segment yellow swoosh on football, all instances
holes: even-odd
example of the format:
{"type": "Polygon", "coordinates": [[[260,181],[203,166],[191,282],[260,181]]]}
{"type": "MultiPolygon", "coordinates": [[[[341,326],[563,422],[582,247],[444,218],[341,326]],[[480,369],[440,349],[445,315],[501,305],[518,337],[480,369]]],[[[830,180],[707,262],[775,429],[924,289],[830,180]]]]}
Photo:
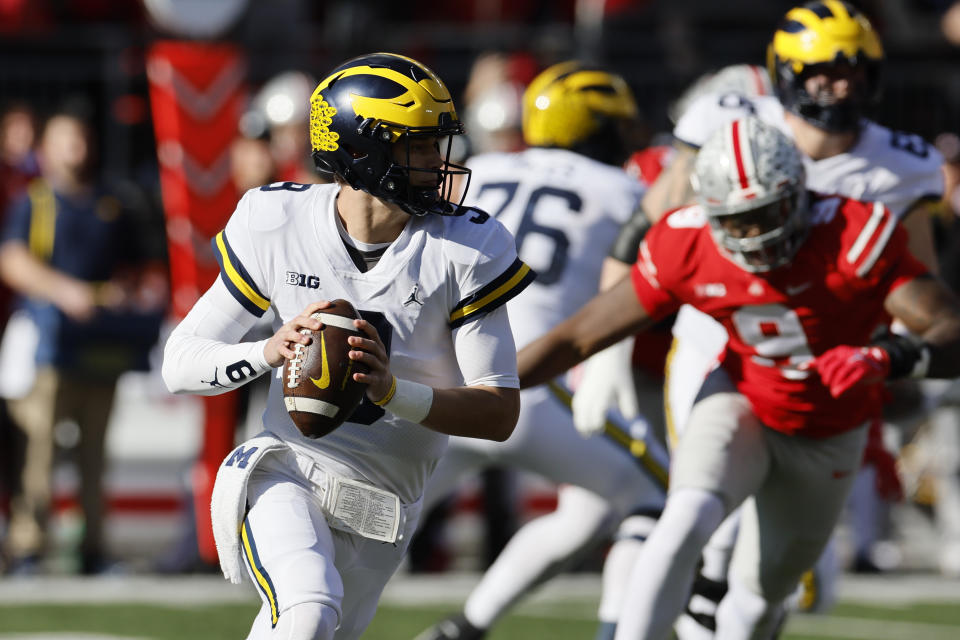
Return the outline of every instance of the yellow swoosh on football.
{"type": "Polygon", "coordinates": [[[328,361],[325,347],[324,334],[321,330],[321,375],[319,379],[310,377],[311,382],[320,389],[325,389],[329,386],[330,380],[328,361]]]}

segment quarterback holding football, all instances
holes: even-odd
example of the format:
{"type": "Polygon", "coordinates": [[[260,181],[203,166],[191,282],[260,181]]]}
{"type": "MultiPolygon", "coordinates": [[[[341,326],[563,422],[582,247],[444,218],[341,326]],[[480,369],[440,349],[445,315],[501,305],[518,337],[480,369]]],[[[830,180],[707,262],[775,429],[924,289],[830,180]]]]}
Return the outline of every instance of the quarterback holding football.
{"type": "Polygon", "coordinates": [[[248,638],[358,639],[373,616],[380,592],[399,564],[419,518],[424,483],[444,451],[448,434],[504,441],[512,432],[520,409],[515,348],[504,304],[528,285],[535,275],[517,256],[512,235],[486,213],[450,200],[453,176],[469,172],[449,162],[452,137],[464,131],[446,86],[432,71],[411,58],[383,53],[358,57],[342,64],[321,80],[310,100],[310,136],[316,166],[335,177],[333,184],[276,183],[248,191],[213,244],[222,274],[174,331],[166,344],[163,375],[171,391],[190,393],[222,393],[263,374],[273,375],[262,434],[238,446],[223,462],[217,476],[211,508],[221,566],[227,578],[238,583],[245,570],[260,592],[263,603],[248,638]],[[273,337],[257,342],[243,342],[244,333],[270,308],[275,316],[273,337]],[[365,393],[354,410],[347,386],[362,383],[365,393]],[[311,413],[333,413],[333,422],[306,420],[311,413]]]}

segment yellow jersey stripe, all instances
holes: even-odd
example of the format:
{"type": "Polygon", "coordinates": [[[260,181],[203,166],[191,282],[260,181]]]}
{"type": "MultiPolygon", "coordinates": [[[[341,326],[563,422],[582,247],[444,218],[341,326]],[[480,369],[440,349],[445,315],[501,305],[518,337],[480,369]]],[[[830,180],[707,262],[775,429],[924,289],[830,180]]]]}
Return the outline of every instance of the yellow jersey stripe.
{"type": "MultiPolygon", "coordinates": [[[[660,464],[649,452],[646,441],[635,439],[628,433],[610,420],[605,420],[603,435],[609,438],[615,443],[628,451],[640,464],[652,478],[656,480],[660,487],[666,489],[669,482],[669,471],[660,464]]],[[[564,386],[557,382],[551,380],[547,385],[552,394],[572,412],[572,395],[564,386]]]]}
{"type": "MultiPolygon", "coordinates": [[[[468,318],[483,310],[488,310],[502,304],[524,289],[534,279],[536,274],[524,263],[518,260],[512,266],[513,274],[506,278],[506,281],[476,299],[466,303],[462,303],[450,314],[450,324],[459,325],[468,318]]],[[[510,274],[509,268],[504,275],[510,274]]]]}
{"type": "Polygon", "coordinates": [[[245,280],[231,260],[230,253],[226,245],[223,230],[217,234],[215,239],[216,245],[220,255],[223,272],[231,284],[251,302],[265,312],[270,307],[270,302],[256,291],[254,287],[245,280]]]}
{"type": "Polygon", "coordinates": [[[249,526],[246,519],[241,527],[241,538],[244,554],[249,566],[253,573],[260,588],[266,596],[270,606],[272,626],[276,626],[279,617],[278,608],[278,604],[272,582],[269,577],[263,570],[257,553],[249,531],[249,526]]]}

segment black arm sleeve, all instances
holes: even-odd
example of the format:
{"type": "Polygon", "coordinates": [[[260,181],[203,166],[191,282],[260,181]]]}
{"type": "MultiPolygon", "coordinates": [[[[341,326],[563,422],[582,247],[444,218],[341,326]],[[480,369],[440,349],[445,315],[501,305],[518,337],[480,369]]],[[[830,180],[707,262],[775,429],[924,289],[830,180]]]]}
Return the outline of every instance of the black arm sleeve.
{"type": "Polygon", "coordinates": [[[888,353],[890,360],[890,368],[889,379],[903,378],[912,374],[917,362],[924,358],[924,350],[928,348],[918,341],[906,336],[891,333],[887,334],[875,340],[871,344],[883,349],[888,353]]]}
{"type": "Polygon", "coordinates": [[[616,240],[610,249],[609,256],[624,263],[631,264],[635,262],[641,241],[651,226],[650,221],[641,207],[637,207],[630,219],[622,227],[616,240]]]}

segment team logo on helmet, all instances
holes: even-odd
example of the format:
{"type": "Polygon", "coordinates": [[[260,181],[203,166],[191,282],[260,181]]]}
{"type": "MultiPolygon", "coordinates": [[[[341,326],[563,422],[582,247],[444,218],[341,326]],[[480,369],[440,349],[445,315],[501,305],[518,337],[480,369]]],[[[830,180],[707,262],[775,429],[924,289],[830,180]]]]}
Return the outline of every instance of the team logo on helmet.
{"type": "Polygon", "coordinates": [[[337,114],[337,109],[331,106],[319,95],[315,95],[311,101],[310,118],[310,127],[311,145],[314,150],[329,151],[336,151],[338,147],[337,141],[339,137],[338,133],[330,130],[333,116],[337,114]]]}
{"type": "Polygon", "coordinates": [[[633,149],[625,148],[625,139],[630,132],[623,127],[636,119],[639,112],[633,96],[625,80],[619,75],[587,66],[577,60],[555,64],[541,73],[531,82],[523,97],[522,129],[526,143],[531,146],[566,148],[607,163],[621,164],[633,149]]]}
{"type": "Polygon", "coordinates": [[[768,48],[768,69],[779,96],[785,107],[822,129],[833,131],[855,130],[865,109],[880,96],[880,68],[884,55],[879,37],[867,18],[848,3],[837,0],[817,0],[789,10],[777,29],[768,48]],[[804,84],[809,76],[822,70],[833,68],[844,63],[854,69],[851,80],[854,85],[848,97],[839,100],[828,92],[811,96],[804,84]]]}

